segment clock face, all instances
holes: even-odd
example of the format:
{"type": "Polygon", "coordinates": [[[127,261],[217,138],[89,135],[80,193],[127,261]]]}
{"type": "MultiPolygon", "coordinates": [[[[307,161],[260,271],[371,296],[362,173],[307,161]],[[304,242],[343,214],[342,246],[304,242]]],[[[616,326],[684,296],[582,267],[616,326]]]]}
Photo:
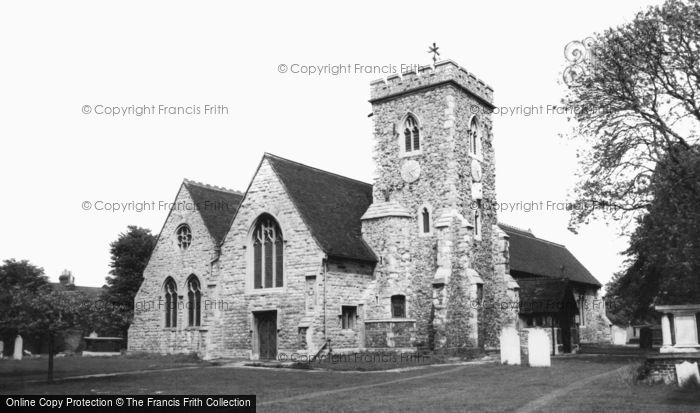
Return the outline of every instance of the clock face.
{"type": "Polygon", "coordinates": [[[409,183],[416,181],[419,177],[421,172],[421,168],[419,163],[415,160],[407,160],[402,166],[401,171],[401,175],[404,180],[409,183]]]}
{"type": "Polygon", "coordinates": [[[472,174],[472,178],[474,182],[480,182],[482,178],[482,169],[481,165],[479,161],[475,159],[472,159],[471,164],[472,174]]]}

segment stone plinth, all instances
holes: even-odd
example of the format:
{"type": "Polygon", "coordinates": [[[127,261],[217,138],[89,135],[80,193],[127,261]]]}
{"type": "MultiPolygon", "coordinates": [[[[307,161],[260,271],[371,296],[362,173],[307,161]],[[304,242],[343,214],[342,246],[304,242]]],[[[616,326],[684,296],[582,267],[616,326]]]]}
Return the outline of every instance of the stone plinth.
{"type": "Polygon", "coordinates": [[[676,366],[685,363],[695,364],[700,364],[700,353],[696,352],[694,353],[688,353],[658,354],[647,356],[641,373],[639,378],[646,382],[653,383],[662,383],[669,384],[678,383],[678,378],[676,366]]]}

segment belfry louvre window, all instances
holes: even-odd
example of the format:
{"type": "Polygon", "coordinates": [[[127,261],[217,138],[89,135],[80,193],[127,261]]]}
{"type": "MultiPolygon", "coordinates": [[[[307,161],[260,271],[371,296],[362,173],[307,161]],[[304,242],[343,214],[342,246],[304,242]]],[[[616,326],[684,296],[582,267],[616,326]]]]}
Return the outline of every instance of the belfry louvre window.
{"type": "Polygon", "coordinates": [[[164,284],[165,306],[165,328],[173,328],[177,326],[177,287],[175,282],[172,278],[168,278],[164,284]]]}
{"type": "Polygon", "coordinates": [[[404,123],[404,135],[405,151],[406,153],[418,151],[420,150],[420,134],[418,124],[416,120],[412,115],[408,115],[404,123]]]}
{"type": "Polygon", "coordinates": [[[405,296],[401,295],[395,295],[391,297],[391,302],[392,318],[406,318],[406,303],[405,296]]]}
{"type": "Polygon", "coordinates": [[[253,244],[253,267],[254,289],[269,288],[278,288],[283,286],[283,262],[284,242],[281,230],[276,220],[268,215],[262,215],[258,220],[255,227],[252,240],[253,244]]]}
{"type": "Polygon", "coordinates": [[[188,326],[201,326],[201,290],[199,281],[196,276],[192,275],[188,280],[187,284],[188,290],[188,326]]]}
{"type": "Polygon", "coordinates": [[[422,226],[422,232],[426,234],[431,232],[430,231],[431,227],[430,222],[430,214],[427,208],[425,206],[422,210],[421,214],[422,226]]]}
{"type": "Polygon", "coordinates": [[[481,146],[482,144],[481,140],[482,129],[480,128],[476,118],[473,118],[471,122],[468,134],[469,134],[469,149],[470,153],[477,156],[481,154],[481,146]]]}

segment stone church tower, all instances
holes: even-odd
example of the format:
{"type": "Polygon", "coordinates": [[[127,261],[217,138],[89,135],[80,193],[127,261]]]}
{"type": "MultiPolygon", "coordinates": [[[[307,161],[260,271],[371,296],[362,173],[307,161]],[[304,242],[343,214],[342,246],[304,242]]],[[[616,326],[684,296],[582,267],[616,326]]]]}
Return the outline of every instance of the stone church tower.
{"type": "Polygon", "coordinates": [[[407,328],[415,328],[415,341],[418,346],[447,351],[478,347],[493,348],[498,347],[498,333],[504,324],[514,325],[517,315],[517,283],[508,275],[507,236],[498,228],[495,208],[495,166],[491,117],[493,92],[491,88],[449,59],[405,74],[373,82],[370,101],[373,109],[376,173],[373,192],[374,201],[362,218],[362,233],[365,241],[379,257],[375,273],[375,298],[369,300],[366,317],[367,335],[371,338],[372,320],[395,319],[393,312],[398,300],[405,299],[406,320],[414,321],[414,326],[395,327],[397,337],[407,328]]]}

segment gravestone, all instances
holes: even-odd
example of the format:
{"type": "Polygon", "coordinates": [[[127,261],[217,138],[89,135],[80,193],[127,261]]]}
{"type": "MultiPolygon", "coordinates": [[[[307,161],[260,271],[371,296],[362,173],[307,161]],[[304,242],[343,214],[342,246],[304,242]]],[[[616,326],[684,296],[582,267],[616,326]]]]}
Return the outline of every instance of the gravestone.
{"type": "Polygon", "coordinates": [[[500,340],[501,364],[517,365],[521,365],[520,348],[520,341],[516,327],[504,327],[502,330],[500,340]]]}
{"type": "Polygon", "coordinates": [[[521,329],[521,352],[523,356],[522,362],[531,367],[551,367],[551,358],[550,353],[551,343],[548,334],[544,329],[538,328],[521,329]]]}
{"type": "Polygon", "coordinates": [[[626,329],[615,325],[614,324],[611,328],[612,336],[612,344],[617,345],[625,345],[627,342],[627,333],[626,329]]]}
{"type": "Polygon", "coordinates": [[[678,384],[681,387],[683,387],[694,382],[700,384],[700,374],[697,362],[692,363],[685,361],[682,363],[675,365],[678,384]]]}
{"type": "Polygon", "coordinates": [[[20,334],[15,337],[14,348],[13,358],[16,360],[22,360],[23,350],[23,340],[20,334]]]}

